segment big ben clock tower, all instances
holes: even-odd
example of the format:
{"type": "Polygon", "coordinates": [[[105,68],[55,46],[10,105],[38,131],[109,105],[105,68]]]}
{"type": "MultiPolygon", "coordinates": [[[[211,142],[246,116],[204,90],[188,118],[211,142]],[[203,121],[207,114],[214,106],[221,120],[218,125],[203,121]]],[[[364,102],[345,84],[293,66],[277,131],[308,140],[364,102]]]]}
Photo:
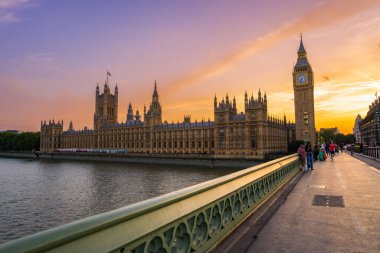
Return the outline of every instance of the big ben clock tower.
{"type": "Polygon", "coordinates": [[[307,59],[307,54],[305,49],[303,45],[302,34],[300,44],[298,51],[298,58],[293,70],[293,83],[294,95],[295,111],[296,133],[296,139],[299,140],[310,141],[313,145],[316,141],[315,116],[314,111],[314,78],[312,69],[307,59]]]}

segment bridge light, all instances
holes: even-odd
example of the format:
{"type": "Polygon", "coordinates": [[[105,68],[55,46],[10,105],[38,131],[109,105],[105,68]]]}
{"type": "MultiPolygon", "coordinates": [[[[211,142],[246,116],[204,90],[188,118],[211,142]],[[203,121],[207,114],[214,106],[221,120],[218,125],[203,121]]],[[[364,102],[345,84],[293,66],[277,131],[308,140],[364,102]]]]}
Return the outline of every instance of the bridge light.
{"type": "Polygon", "coordinates": [[[304,112],[303,117],[303,121],[305,125],[308,125],[308,113],[306,112],[304,112]]]}

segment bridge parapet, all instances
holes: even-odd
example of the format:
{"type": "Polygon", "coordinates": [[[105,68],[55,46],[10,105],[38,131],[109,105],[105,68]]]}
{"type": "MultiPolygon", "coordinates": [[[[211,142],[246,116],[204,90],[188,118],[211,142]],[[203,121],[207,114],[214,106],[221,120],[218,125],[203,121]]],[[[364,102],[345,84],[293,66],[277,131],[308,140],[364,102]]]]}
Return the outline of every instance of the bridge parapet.
{"type": "Polygon", "coordinates": [[[291,155],[278,159],[180,190],[105,213],[86,218],[75,222],[41,232],[0,245],[0,252],[40,252],[44,251],[55,252],[129,252],[133,253],[154,252],[203,252],[210,251],[292,177],[298,173],[299,163],[297,155],[291,155]]]}
{"type": "Polygon", "coordinates": [[[364,155],[366,155],[376,159],[380,159],[380,147],[376,146],[377,147],[371,147],[365,146],[362,151],[364,155]]]}

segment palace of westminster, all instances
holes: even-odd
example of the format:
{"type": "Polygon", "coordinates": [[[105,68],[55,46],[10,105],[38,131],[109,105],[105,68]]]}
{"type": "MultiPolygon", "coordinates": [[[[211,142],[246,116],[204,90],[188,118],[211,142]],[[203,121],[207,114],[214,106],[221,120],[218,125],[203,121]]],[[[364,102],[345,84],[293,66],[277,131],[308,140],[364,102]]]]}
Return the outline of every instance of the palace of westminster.
{"type": "Polygon", "coordinates": [[[67,131],[63,131],[63,121],[57,121],[41,122],[41,151],[71,151],[75,150],[96,151],[123,151],[132,154],[203,154],[218,157],[231,157],[262,158],[271,153],[286,152],[288,143],[295,140],[308,140],[315,144],[314,97],[314,83],[313,72],[307,58],[301,36],[301,40],[298,52],[298,58],[293,71],[293,81],[295,112],[295,123],[291,123],[285,118],[275,118],[268,116],[267,106],[268,102],[267,96],[259,91],[257,97],[249,96],[245,92],[244,105],[244,112],[238,112],[235,98],[231,99],[227,96],[220,101],[215,96],[214,101],[214,121],[191,122],[190,116],[185,116],[183,122],[173,123],[162,122],[162,110],[156,83],[155,83],[151,103],[147,111],[146,106],[141,116],[138,110],[134,113],[130,103],[125,122],[118,123],[118,89],[117,84],[112,95],[107,79],[102,94],[98,86],[96,87],[94,120],[93,130],[86,129],[75,131],[71,121],[67,131]]]}

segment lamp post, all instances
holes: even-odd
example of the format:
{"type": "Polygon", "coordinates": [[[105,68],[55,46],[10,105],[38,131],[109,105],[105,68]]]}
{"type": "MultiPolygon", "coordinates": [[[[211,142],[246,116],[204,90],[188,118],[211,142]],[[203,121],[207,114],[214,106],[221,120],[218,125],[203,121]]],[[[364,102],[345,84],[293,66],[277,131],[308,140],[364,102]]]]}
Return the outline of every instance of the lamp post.
{"type": "Polygon", "coordinates": [[[308,135],[308,114],[309,113],[305,112],[303,114],[303,121],[306,129],[304,131],[304,141],[307,142],[309,140],[308,135]]]}
{"type": "Polygon", "coordinates": [[[378,145],[380,141],[379,139],[380,123],[380,116],[379,111],[376,111],[375,114],[375,130],[374,128],[375,132],[375,146],[379,146],[378,145]]]}

